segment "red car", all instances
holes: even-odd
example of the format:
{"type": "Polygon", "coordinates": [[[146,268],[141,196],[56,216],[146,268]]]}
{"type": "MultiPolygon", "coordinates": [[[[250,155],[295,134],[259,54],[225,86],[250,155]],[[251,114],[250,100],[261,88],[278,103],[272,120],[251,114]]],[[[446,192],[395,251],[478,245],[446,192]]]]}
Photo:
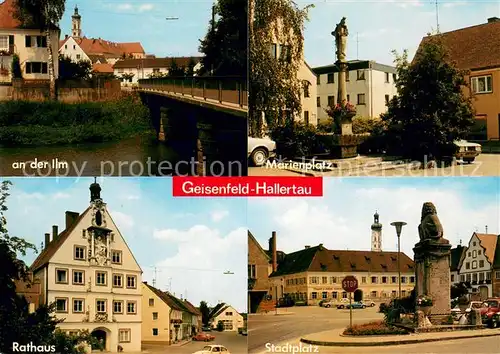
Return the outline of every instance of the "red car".
{"type": "Polygon", "coordinates": [[[195,341],[206,341],[204,342],[213,341],[215,338],[215,336],[209,334],[204,332],[201,332],[197,334],[192,338],[195,341]]]}
{"type": "Polygon", "coordinates": [[[490,327],[496,327],[498,324],[498,313],[500,313],[500,298],[491,298],[484,301],[483,305],[480,309],[483,324],[487,324],[490,327]]]}

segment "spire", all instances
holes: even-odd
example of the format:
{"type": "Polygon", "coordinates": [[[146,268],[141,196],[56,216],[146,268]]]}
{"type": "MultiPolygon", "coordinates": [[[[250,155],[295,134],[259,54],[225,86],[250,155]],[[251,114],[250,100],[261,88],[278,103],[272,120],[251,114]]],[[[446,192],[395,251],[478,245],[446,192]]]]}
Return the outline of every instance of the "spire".
{"type": "Polygon", "coordinates": [[[94,183],[91,184],[89,189],[90,189],[91,200],[89,201],[93,202],[102,198],[100,194],[101,190],[102,190],[100,186],[97,182],[97,178],[95,176],[94,178],[94,183]]]}
{"type": "Polygon", "coordinates": [[[373,216],[374,218],[374,222],[371,226],[372,233],[371,240],[371,248],[372,252],[381,252],[382,250],[382,244],[381,240],[382,232],[382,225],[379,221],[379,215],[377,210],[373,216]]]}

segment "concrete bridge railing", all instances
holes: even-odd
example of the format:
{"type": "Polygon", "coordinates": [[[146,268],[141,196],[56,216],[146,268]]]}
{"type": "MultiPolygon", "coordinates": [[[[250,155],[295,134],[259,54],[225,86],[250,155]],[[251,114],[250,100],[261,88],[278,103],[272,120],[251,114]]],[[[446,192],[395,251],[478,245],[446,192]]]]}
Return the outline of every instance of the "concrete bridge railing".
{"type": "Polygon", "coordinates": [[[227,105],[234,106],[246,109],[248,105],[247,79],[242,77],[170,77],[164,78],[143,79],[139,80],[139,90],[150,91],[158,91],[178,95],[185,96],[200,100],[215,102],[222,105],[227,105]]]}

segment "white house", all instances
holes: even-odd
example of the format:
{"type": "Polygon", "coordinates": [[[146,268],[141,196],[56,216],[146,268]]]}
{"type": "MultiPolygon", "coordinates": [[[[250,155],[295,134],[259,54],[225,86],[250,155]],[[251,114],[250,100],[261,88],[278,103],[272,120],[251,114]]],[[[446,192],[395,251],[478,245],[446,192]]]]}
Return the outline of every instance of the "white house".
{"type": "MultiPolygon", "coordinates": [[[[356,106],[357,116],[375,118],[386,112],[387,104],[397,93],[395,84],[397,76],[395,67],[377,63],[373,61],[365,61],[354,60],[348,62],[347,83],[347,93],[348,101],[356,106]]],[[[335,64],[313,68],[313,70],[317,76],[317,100],[316,104],[318,120],[321,121],[328,118],[326,111],[328,107],[336,104],[338,98],[337,94],[338,90],[338,69],[335,64]]]]}
{"type": "Polygon", "coordinates": [[[114,65],[114,75],[120,78],[128,75],[131,78],[122,80],[122,85],[133,84],[137,84],[139,79],[147,79],[156,74],[168,74],[174,60],[178,67],[181,67],[187,69],[191,62],[194,64],[194,72],[198,71],[201,67],[200,57],[178,57],[174,58],[170,57],[171,58],[155,58],[133,59],[126,59],[117,61],[114,65]]]}
{"type": "Polygon", "coordinates": [[[58,62],[57,58],[60,30],[55,27],[50,31],[50,39],[51,43],[47,43],[47,38],[45,33],[36,28],[32,29],[21,28],[21,24],[14,16],[15,13],[14,0],[6,0],[0,3],[0,82],[11,82],[12,78],[12,60],[14,54],[18,54],[23,78],[26,80],[49,80],[48,67],[49,55],[48,46],[51,45],[54,56],[54,72],[56,79],[58,76],[58,62]]]}
{"type": "Polygon", "coordinates": [[[124,352],[141,351],[141,277],[142,271],[127,244],[108,211],[107,206],[100,197],[101,187],[96,182],[90,186],[91,201],[89,207],[81,214],[73,212],[66,212],[66,227],[60,234],[57,226],[53,226],[52,240],[49,234],[45,234],[45,247],[30,268],[35,277],[40,282],[43,302],[47,304],[56,303],[56,318],[65,320],[57,326],[68,333],[84,329],[89,330],[94,337],[103,343],[106,351],[116,352],[121,345],[124,352]]]}
{"type": "Polygon", "coordinates": [[[462,258],[459,269],[460,281],[470,283],[472,293],[478,293],[481,299],[485,299],[492,296],[493,292],[492,283],[492,276],[495,253],[497,243],[498,235],[492,234],[488,234],[474,233],[471,238],[464,256],[462,258]]]}
{"type": "Polygon", "coordinates": [[[238,328],[244,328],[244,319],[242,315],[238,313],[236,309],[230,305],[224,303],[220,303],[215,307],[212,310],[209,315],[211,325],[216,328],[220,320],[224,326],[224,331],[238,331],[238,328]]]}

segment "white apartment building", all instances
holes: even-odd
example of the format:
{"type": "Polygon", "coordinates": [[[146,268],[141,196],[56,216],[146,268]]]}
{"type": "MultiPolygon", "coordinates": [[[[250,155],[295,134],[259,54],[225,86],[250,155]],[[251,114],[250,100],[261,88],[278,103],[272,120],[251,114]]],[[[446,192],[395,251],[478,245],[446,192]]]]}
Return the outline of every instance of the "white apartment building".
{"type": "Polygon", "coordinates": [[[49,80],[48,67],[49,55],[48,48],[49,44],[52,48],[54,59],[54,74],[57,79],[58,75],[58,64],[57,55],[59,47],[59,40],[60,32],[58,28],[54,27],[50,32],[50,39],[51,43],[47,43],[47,38],[44,32],[43,33],[38,29],[28,29],[22,28],[21,23],[14,17],[15,9],[14,0],[6,0],[0,3],[0,82],[8,83],[12,81],[12,61],[14,54],[18,54],[23,78],[26,80],[49,80]]]}
{"type": "Polygon", "coordinates": [[[482,300],[492,296],[493,294],[492,276],[495,253],[497,243],[498,235],[494,234],[488,234],[474,233],[469,242],[467,249],[462,257],[459,268],[459,272],[460,282],[466,282],[471,284],[471,292],[478,294],[482,300]]]}
{"type": "Polygon", "coordinates": [[[211,312],[209,316],[210,317],[210,321],[213,327],[216,328],[219,322],[222,322],[224,326],[224,331],[236,331],[240,328],[244,327],[244,319],[242,315],[238,313],[236,309],[230,305],[223,303],[216,306],[211,312]]]}
{"type": "MultiPolygon", "coordinates": [[[[397,77],[396,72],[396,68],[391,66],[380,64],[373,61],[366,61],[354,60],[348,61],[347,84],[347,91],[348,101],[356,107],[357,112],[357,116],[375,118],[386,112],[387,104],[397,93],[395,82],[397,77]]],[[[336,65],[328,65],[312,69],[317,76],[317,95],[316,102],[318,122],[328,118],[326,111],[328,107],[336,104],[338,98],[337,94],[338,90],[338,69],[336,65]]]]}
{"type": "Polygon", "coordinates": [[[103,344],[106,351],[117,352],[120,347],[126,352],[139,352],[141,348],[141,269],[116,225],[100,195],[101,189],[98,183],[93,183],[90,187],[91,201],[89,207],[81,214],[73,212],[66,212],[66,227],[60,234],[57,226],[53,226],[52,239],[49,234],[45,234],[45,247],[31,267],[34,277],[40,282],[43,304],[56,303],[56,318],[65,320],[57,326],[68,333],[88,329],[91,334],[103,344]]]}

